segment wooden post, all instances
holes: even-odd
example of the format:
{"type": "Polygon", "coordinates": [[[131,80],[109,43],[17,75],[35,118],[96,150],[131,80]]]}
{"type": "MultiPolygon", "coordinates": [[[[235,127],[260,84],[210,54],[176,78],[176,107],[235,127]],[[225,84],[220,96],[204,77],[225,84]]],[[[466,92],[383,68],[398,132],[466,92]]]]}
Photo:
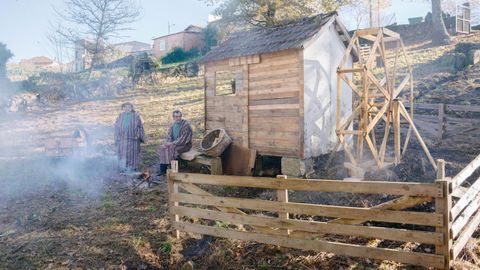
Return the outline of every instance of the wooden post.
{"type": "Polygon", "coordinates": [[[399,101],[395,99],[392,103],[393,107],[392,114],[393,121],[394,137],[394,143],[395,161],[395,165],[399,165],[401,158],[401,151],[400,146],[401,148],[400,131],[401,133],[400,126],[400,118],[399,105],[399,101]]]}
{"type": "Polygon", "coordinates": [[[443,139],[443,135],[445,128],[445,111],[446,105],[442,103],[440,104],[438,104],[438,117],[439,121],[438,132],[438,142],[441,143],[443,139]]]}
{"type": "Polygon", "coordinates": [[[441,188],[443,192],[443,196],[435,198],[435,210],[437,214],[443,215],[443,226],[436,226],[436,232],[442,233],[444,237],[443,245],[436,245],[435,250],[437,255],[443,255],[445,259],[444,264],[444,269],[450,269],[452,261],[452,246],[453,240],[451,236],[451,227],[452,223],[451,216],[450,212],[452,203],[451,196],[451,179],[445,177],[445,161],[441,159],[437,159],[437,178],[436,182],[441,188]]]}
{"type": "Polygon", "coordinates": [[[340,68],[337,68],[337,88],[336,107],[336,131],[338,132],[340,128],[340,118],[341,114],[340,110],[341,106],[341,79],[339,71],[340,68]]]}
{"type": "Polygon", "coordinates": [[[359,131],[363,132],[357,136],[357,160],[360,164],[361,163],[363,159],[364,140],[367,134],[366,133],[366,128],[368,124],[368,94],[369,88],[368,90],[369,85],[367,84],[369,83],[365,69],[362,73],[363,79],[363,90],[361,98],[362,107],[361,112],[359,118],[359,131]]]}
{"type": "MultiPolygon", "coordinates": [[[[172,160],[171,163],[171,169],[167,170],[168,191],[169,195],[176,193],[178,193],[178,183],[175,183],[172,178],[172,174],[174,173],[178,173],[178,161],[176,160],[172,160]]],[[[179,220],[179,215],[172,214],[172,210],[173,206],[179,206],[179,202],[172,202],[170,198],[169,197],[170,216],[171,224],[173,224],[173,222],[178,222],[179,220]]],[[[180,235],[178,230],[173,230],[173,235],[178,239],[179,239],[180,235]]]]}
{"type": "MultiPolygon", "coordinates": [[[[288,190],[286,189],[280,189],[282,190],[277,190],[277,201],[282,202],[288,202],[288,190]]],[[[289,213],[287,212],[279,212],[278,215],[279,219],[289,219],[289,213]]],[[[280,179],[287,179],[287,176],[285,175],[277,175],[277,178],[280,179]]],[[[292,232],[290,230],[286,230],[286,234],[288,235],[292,232]]]]}

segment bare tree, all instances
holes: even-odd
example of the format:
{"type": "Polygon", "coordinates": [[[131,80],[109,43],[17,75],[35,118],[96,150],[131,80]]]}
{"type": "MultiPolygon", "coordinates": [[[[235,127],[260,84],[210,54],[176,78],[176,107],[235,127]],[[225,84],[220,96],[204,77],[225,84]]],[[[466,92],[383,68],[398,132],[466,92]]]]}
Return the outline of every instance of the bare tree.
{"type": "Polygon", "coordinates": [[[391,17],[385,15],[385,10],[392,5],[390,0],[359,0],[357,1],[353,1],[345,6],[345,10],[346,10],[350,19],[355,25],[356,29],[359,29],[361,26],[366,24],[368,22],[369,27],[378,27],[386,25],[391,22],[391,17]]]}
{"type": "Polygon", "coordinates": [[[61,24],[56,24],[58,25],[51,24],[51,30],[47,34],[47,39],[50,43],[50,47],[54,55],[55,60],[60,63],[61,69],[60,67],[60,72],[64,72],[63,65],[64,64],[72,60],[72,52],[74,47],[70,44],[69,40],[64,37],[63,35],[59,34],[63,28],[61,24]]]}
{"type": "Polygon", "coordinates": [[[105,50],[105,45],[108,40],[113,37],[119,37],[119,33],[126,30],[132,30],[127,26],[136,21],[140,15],[140,7],[132,0],[65,0],[64,9],[60,10],[56,10],[58,14],[70,27],[66,27],[57,31],[61,35],[77,45],[82,45],[87,52],[91,55],[91,61],[87,78],[90,78],[92,71],[101,58],[105,50]],[[91,42],[78,43],[77,40],[91,38],[91,42]]]}

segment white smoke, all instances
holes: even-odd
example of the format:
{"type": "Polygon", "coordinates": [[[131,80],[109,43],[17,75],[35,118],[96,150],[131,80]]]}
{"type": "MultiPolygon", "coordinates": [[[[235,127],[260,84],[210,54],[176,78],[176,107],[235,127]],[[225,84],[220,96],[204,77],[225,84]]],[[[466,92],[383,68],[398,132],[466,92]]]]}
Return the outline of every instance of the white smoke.
{"type": "Polygon", "coordinates": [[[101,194],[105,181],[116,172],[117,160],[111,145],[113,134],[113,122],[110,126],[95,124],[94,120],[84,116],[60,113],[61,108],[57,109],[56,113],[51,113],[52,108],[43,109],[30,112],[5,113],[0,116],[0,200],[14,198],[53,184],[64,183],[70,188],[76,190],[81,190],[91,196],[96,196],[101,194]],[[76,156],[68,154],[62,157],[52,157],[45,152],[45,142],[57,138],[72,138],[74,130],[79,124],[83,124],[89,136],[91,143],[88,153],[84,156],[76,156]]]}

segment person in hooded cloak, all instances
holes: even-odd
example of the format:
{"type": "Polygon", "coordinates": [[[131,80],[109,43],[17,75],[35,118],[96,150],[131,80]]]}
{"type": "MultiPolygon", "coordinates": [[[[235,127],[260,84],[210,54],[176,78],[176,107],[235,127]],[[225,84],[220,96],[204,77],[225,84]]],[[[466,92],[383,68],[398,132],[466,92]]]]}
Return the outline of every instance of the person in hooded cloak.
{"type": "Polygon", "coordinates": [[[115,124],[115,132],[114,137],[119,163],[120,170],[130,172],[138,170],[140,159],[140,144],[145,142],[145,134],[143,124],[141,119],[139,113],[135,111],[131,103],[124,103],[121,107],[123,111],[117,118],[115,124]]]}

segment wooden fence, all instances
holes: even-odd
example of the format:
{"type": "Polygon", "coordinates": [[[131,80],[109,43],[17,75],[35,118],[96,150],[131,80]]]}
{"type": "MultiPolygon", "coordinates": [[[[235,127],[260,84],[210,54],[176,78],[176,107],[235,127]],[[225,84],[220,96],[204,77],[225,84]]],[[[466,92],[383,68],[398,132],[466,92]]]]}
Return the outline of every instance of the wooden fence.
{"type": "Polygon", "coordinates": [[[480,178],[475,181],[470,180],[473,173],[480,168],[480,155],[453,178],[445,177],[445,161],[437,160],[438,171],[435,183],[408,183],[389,182],[289,179],[285,176],[269,178],[211,175],[178,172],[178,163],[174,160],[168,174],[169,208],[174,233],[179,237],[179,231],[216,236],[246,241],[253,241],[299,249],[330,252],[340,255],[402,262],[408,264],[445,269],[449,269],[480,224],[480,178]],[[293,202],[289,202],[288,191],[333,192],[341,192],[359,194],[381,194],[398,196],[393,200],[368,208],[293,202]],[[205,186],[239,187],[271,189],[276,191],[276,201],[256,199],[218,196],[206,191],[205,186]],[[380,239],[393,241],[398,244],[395,249],[385,247],[354,244],[347,240],[352,236],[362,239],[380,239]],[[410,242],[431,245],[435,253],[428,253],[420,250],[407,250],[404,244],[410,242]],[[404,210],[426,202],[433,202],[435,207],[429,212],[404,210]],[[293,214],[321,217],[323,221],[304,220],[293,218],[293,214]],[[215,221],[221,221],[230,226],[216,226],[215,221]],[[324,235],[329,235],[328,240],[321,240],[324,235]]]}
{"type": "Polygon", "coordinates": [[[479,209],[480,205],[480,177],[474,181],[466,181],[480,166],[480,155],[454,177],[449,182],[451,193],[446,195],[452,197],[453,202],[449,212],[451,223],[448,227],[451,227],[449,236],[452,241],[452,246],[450,255],[453,260],[457,258],[474,232],[480,224],[480,213],[479,209]]]}
{"type": "MultiPolygon", "coordinates": [[[[170,195],[170,211],[173,228],[178,238],[180,231],[248,241],[253,241],[293,248],[318,251],[330,252],[340,255],[395,261],[416,265],[444,268],[449,266],[451,245],[448,236],[451,222],[448,221],[448,181],[439,173],[440,178],[433,184],[420,183],[362,182],[327,180],[287,179],[284,175],[277,178],[265,178],[179,173],[175,161],[168,175],[168,187],[170,195]],[[360,194],[382,194],[399,196],[394,200],[369,208],[289,202],[288,190],[319,192],[344,192],[360,194]],[[276,201],[245,198],[237,198],[218,196],[208,192],[202,187],[207,186],[242,187],[272,189],[276,191],[276,201]],[[396,249],[386,247],[355,244],[348,242],[350,236],[366,239],[381,239],[393,241],[398,244],[396,249]],[[425,252],[421,249],[408,251],[402,243],[413,242],[435,246],[435,254],[425,252]],[[433,200],[437,210],[428,212],[409,211],[401,210],[433,200]],[[309,221],[292,218],[294,214],[321,217],[324,221],[309,221]],[[222,221],[236,226],[216,226],[214,221],[222,221]],[[321,240],[322,235],[329,235],[329,240],[321,240]],[[276,215],[264,215],[260,213],[276,213],[276,215]],[[365,226],[366,221],[374,222],[365,226]]],[[[445,165],[439,160],[440,169],[445,165]]]]}
{"type": "MultiPolygon", "coordinates": [[[[417,127],[423,135],[447,146],[450,145],[454,146],[460,143],[469,143],[480,142],[480,106],[442,104],[415,103],[414,108],[415,112],[414,121],[417,127]]],[[[404,107],[411,107],[408,103],[404,107]]]]}

